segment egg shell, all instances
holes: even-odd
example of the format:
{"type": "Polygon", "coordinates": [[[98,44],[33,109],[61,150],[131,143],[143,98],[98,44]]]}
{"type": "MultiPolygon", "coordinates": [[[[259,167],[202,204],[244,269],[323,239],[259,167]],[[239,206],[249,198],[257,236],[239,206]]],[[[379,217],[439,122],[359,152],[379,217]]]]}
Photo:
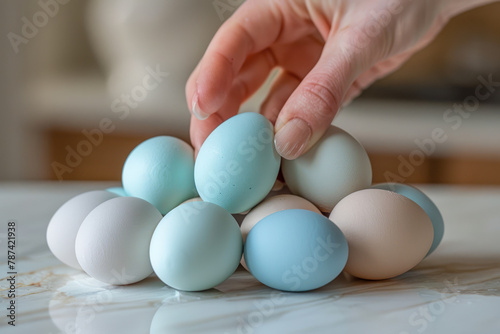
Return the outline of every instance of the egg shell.
{"type": "Polygon", "coordinates": [[[88,214],[81,226],[76,239],[75,250],[78,261],[85,272],[96,279],[109,284],[121,285],[135,283],[147,277],[153,272],[149,258],[149,247],[152,235],[158,223],[162,218],[161,213],[147,201],[134,197],[119,197],[107,201],[98,206],[88,214]]]}
{"type": "Polygon", "coordinates": [[[345,131],[335,126],[330,126],[320,140],[306,153],[297,159],[291,160],[283,159],[282,170],[285,181],[292,193],[305,198],[313,203],[323,212],[330,212],[333,208],[342,198],[355,191],[370,187],[372,179],[372,172],[369,157],[360,143],[353,137],[345,131]]]}
{"type": "Polygon", "coordinates": [[[372,186],[372,188],[392,191],[402,195],[416,202],[427,214],[430,218],[433,226],[434,235],[431,247],[426,256],[430,255],[439,245],[444,235],[444,220],[438,208],[435,204],[426,194],[416,187],[409,185],[397,183],[382,183],[372,186]]]}
{"type": "Polygon", "coordinates": [[[111,188],[107,188],[106,191],[113,193],[119,196],[128,196],[128,195],[125,191],[123,187],[109,187],[111,188]]]}
{"type": "MultiPolygon", "coordinates": [[[[244,218],[240,227],[244,243],[247,236],[251,229],[262,219],[271,214],[280,211],[290,209],[302,209],[307,210],[321,214],[321,212],[310,202],[298,196],[289,194],[283,194],[270,197],[261,202],[248,213],[244,218]]],[[[248,270],[243,256],[240,262],[244,268],[248,270]]]]}
{"type": "Polygon", "coordinates": [[[199,197],[193,197],[195,198],[191,198],[187,200],[180,204],[181,205],[185,203],[194,202],[204,201],[199,197]]]}
{"type": "Polygon", "coordinates": [[[275,150],[273,126],[264,116],[251,112],[246,112],[235,116],[222,123],[210,134],[200,149],[195,165],[195,181],[198,192],[204,201],[215,203],[232,213],[240,213],[250,209],[260,202],[271,190],[276,180],[280,165],[281,158],[275,150]]]}
{"type": "Polygon", "coordinates": [[[194,181],[194,151],[192,147],[180,139],[167,136],[159,136],[148,139],[137,146],[127,158],[122,171],[122,181],[125,192],[131,196],[142,198],[155,206],[163,215],[187,199],[197,196],[194,181]]]}
{"type": "Polygon", "coordinates": [[[250,230],[245,243],[244,254],[246,263],[253,276],[267,286],[284,291],[307,291],[322,287],[337,277],[345,266],[348,256],[348,245],[340,229],[328,219],[322,215],[308,210],[296,209],[278,211],[261,220],[250,230]]]}
{"type": "Polygon", "coordinates": [[[199,291],[212,288],[226,280],[237,268],[241,257],[243,244],[238,224],[228,211],[217,205],[209,202],[194,201],[180,205],[167,214],[158,225],[151,240],[150,251],[151,263],[156,274],[164,283],[178,290],[191,291],[199,291]]]}
{"type": "Polygon", "coordinates": [[[433,239],[433,228],[430,219],[423,209],[413,201],[402,195],[389,191],[377,189],[366,189],[352,193],[340,201],[331,212],[330,218],[343,232],[349,245],[349,258],[345,267],[345,271],[356,277],[373,280],[387,279],[403,274],[418,264],[425,256],[429,250],[433,239]]]}
{"type": "Polygon", "coordinates": [[[54,256],[67,265],[77,269],[81,269],[75,254],[75,242],[78,231],[85,217],[95,208],[102,203],[113,198],[117,198],[117,195],[107,191],[101,190],[96,190],[80,194],[72,198],[66,202],[55,212],[50,221],[47,228],[46,237],[48,246],[54,256]]]}

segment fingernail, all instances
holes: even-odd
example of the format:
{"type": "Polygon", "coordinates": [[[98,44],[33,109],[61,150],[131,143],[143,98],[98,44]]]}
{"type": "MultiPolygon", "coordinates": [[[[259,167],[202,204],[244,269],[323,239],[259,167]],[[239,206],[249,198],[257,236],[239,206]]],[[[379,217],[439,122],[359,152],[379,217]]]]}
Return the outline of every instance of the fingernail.
{"type": "Polygon", "coordinates": [[[298,118],[294,118],[286,123],[277,133],[275,137],[275,144],[277,152],[284,158],[288,160],[293,160],[300,156],[304,150],[312,134],[310,126],[303,120],[298,118]]]}
{"type": "Polygon", "coordinates": [[[192,101],[192,113],[196,118],[200,120],[204,120],[208,118],[209,116],[209,115],[203,112],[200,108],[198,102],[198,96],[199,95],[195,94],[192,101]]]}

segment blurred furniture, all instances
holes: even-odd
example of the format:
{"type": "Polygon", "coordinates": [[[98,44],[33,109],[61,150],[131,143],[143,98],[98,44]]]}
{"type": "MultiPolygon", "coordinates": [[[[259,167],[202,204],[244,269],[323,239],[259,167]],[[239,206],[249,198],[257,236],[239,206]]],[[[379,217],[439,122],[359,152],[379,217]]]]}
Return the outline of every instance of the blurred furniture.
{"type": "Polygon", "coordinates": [[[373,170],[373,182],[440,183],[471,184],[500,184],[500,105],[484,103],[479,104],[476,110],[467,118],[459,118],[458,114],[449,111],[453,109],[453,102],[427,102],[360,99],[342,110],[332,123],[345,129],[357,138],[369,153],[373,170]]]}
{"type": "MultiPolygon", "coordinates": [[[[54,163],[65,164],[69,149],[76,150],[78,144],[88,139],[83,133],[98,128],[102,119],[110,119],[114,128],[76,167],[63,174],[63,180],[95,179],[119,179],[123,162],[134,146],[149,137],[162,134],[177,136],[187,140],[189,116],[184,95],[184,83],[221,21],[213,1],[162,1],[154,0],[98,1],[80,0],[61,6],[59,12],[22,50],[16,58],[22,65],[22,84],[18,88],[24,104],[22,115],[12,121],[20,126],[10,138],[18,137],[17,143],[23,143],[22,157],[5,173],[22,177],[59,179],[53,168],[54,163]],[[122,119],[123,111],[117,113],[114,102],[141,85],[149,67],[154,68],[159,64],[162,70],[169,73],[159,88],[151,91],[122,119]]],[[[341,113],[335,123],[345,127],[365,145],[372,160],[375,182],[384,181],[388,171],[397,174],[401,157],[408,157],[415,148],[414,140],[428,135],[433,128],[441,126],[444,111],[474,93],[478,76],[493,75],[496,81],[500,81],[498,56],[500,48],[499,2],[469,12],[453,19],[433,43],[410,59],[401,69],[371,87],[355,102],[341,113]]],[[[460,129],[449,133],[450,138],[405,178],[407,182],[482,184],[500,184],[500,153],[493,143],[498,143],[498,131],[494,126],[500,112],[499,92],[480,104],[478,112],[464,121],[460,129]]],[[[41,9],[36,0],[21,1],[19,16],[29,17],[41,9]]],[[[256,111],[264,93],[263,88],[256,97],[243,106],[243,110],[256,111]]],[[[22,22],[13,18],[13,30],[18,31],[22,22]]],[[[9,146],[10,156],[14,157],[15,148],[9,146]]],[[[232,1],[227,14],[236,8],[232,1]]]]}

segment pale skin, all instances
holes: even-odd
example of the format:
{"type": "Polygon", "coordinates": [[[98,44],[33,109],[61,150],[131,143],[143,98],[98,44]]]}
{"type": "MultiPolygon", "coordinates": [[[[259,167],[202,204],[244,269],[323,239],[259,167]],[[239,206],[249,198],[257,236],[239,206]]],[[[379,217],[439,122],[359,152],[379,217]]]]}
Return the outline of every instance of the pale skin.
{"type": "Polygon", "coordinates": [[[259,111],[274,124],[276,149],[281,156],[287,159],[295,159],[309,150],[328,128],[339,109],[376,80],[396,70],[413,54],[428,44],[452,17],[469,9],[496,1],[491,0],[273,0],[247,0],[221,27],[213,38],[204,55],[188,80],[186,87],[187,102],[192,113],[190,133],[192,144],[197,152],[206,138],[219,124],[237,113],[239,108],[264,82],[274,68],[280,69],[269,93],[259,111]]]}

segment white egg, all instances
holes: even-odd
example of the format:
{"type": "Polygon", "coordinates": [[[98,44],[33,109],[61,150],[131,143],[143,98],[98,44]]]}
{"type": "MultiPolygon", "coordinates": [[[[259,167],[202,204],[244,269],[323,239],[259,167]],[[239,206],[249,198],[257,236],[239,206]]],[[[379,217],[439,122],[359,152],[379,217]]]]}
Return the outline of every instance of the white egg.
{"type": "MultiPolygon", "coordinates": [[[[291,209],[302,209],[312,211],[321,214],[320,210],[307,200],[298,196],[287,194],[277,195],[265,200],[251,210],[245,217],[242,222],[240,227],[243,239],[244,242],[247,236],[250,231],[259,221],[273,213],[284,210],[291,209]]],[[[242,266],[248,270],[243,256],[241,262],[242,266]]]]}
{"type": "Polygon", "coordinates": [[[75,240],[79,229],[86,216],[95,208],[102,203],[118,196],[108,191],[100,190],[83,193],[72,198],[63,204],[55,213],[51,219],[47,228],[46,238],[48,246],[54,256],[64,263],[76,269],[81,269],[76,257],[75,250],[75,240]]]}
{"type": "Polygon", "coordinates": [[[120,285],[135,283],[149,276],[153,271],[149,257],[149,247],[153,233],[158,223],[162,218],[161,213],[150,203],[139,198],[131,197],[118,197],[103,203],[90,212],[83,222],[78,233],[75,246],[76,256],[83,270],[88,274],[98,280],[106,283],[120,285]]]}

